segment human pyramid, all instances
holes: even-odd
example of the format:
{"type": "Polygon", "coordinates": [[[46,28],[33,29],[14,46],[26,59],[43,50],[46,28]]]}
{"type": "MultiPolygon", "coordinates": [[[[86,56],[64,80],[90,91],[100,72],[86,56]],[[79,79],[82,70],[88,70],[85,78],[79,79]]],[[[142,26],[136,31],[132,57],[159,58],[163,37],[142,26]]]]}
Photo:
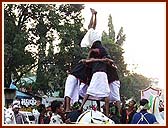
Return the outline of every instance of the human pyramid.
{"type": "MultiPolygon", "coordinates": [[[[90,22],[88,26],[88,31],[85,35],[81,42],[81,47],[89,47],[90,49],[88,54],[88,58],[80,60],[77,64],[71,71],[66,80],[65,85],[64,98],[64,102],[57,100],[52,101],[50,107],[46,107],[41,101],[40,99],[36,101],[36,107],[31,111],[35,117],[34,123],[37,124],[84,124],[94,123],[97,124],[134,124],[157,124],[158,122],[162,124],[164,123],[164,112],[161,117],[160,110],[163,109],[164,111],[164,105],[159,110],[159,106],[161,102],[160,96],[155,97],[153,102],[152,107],[154,115],[147,112],[150,108],[149,101],[146,99],[140,99],[140,106],[137,112],[137,106],[136,101],[132,99],[127,104],[125,100],[122,100],[122,106],[120,107],[121,102],[119,88],[120,90],[120,84],[119,77],[117,73],[117,67],[115,66],[113,61],[103,46],[101,42],[101,36],[96,30],[97,11],[91,8],[91,17],[90,22]],[[97,103],[97,107],[93,106],[91,110],[82,111],[87,99],[91,100],[95,100],[97,103]],[[100,106],[100,101],[105,101],[104,107],[102,112],[100,106]],[[82,102],[83,103],[79,104],[80,97],[82,97],[82,102]],[[115,107],[115,109],[111,110],[115,107]]],[[[29,121],[20,110],[20,100],[15,100],[8,109],[4,107],[4,124],[29,124],[33,123],[29,121]]]]}
{"type": "Polygon", "coordinates": [[[101,40],[101,35],[94,29],[96,29],[97,15],[97,11],[91,8],[91,10],[90,8],[92,14],[89,25],[88,26],[88,31],[85,35],[81,42],[81,47],[88,47],[90,48],[87,59],[82,59],[71,71],[66,80],[65,87],[64,102],[65,100],[65,112],[68,112],[67,113],[71,111],[71,105],[78,101],[80,96],[84,97],[81,105],[78,110],[82,113],[83,107],[84,105],[87,100],[90,99],[96,100],[98,106],[97,110],[100,111],[100,100],[104,100],[105,102],[105,114],[108,118],[109,114],[109,103],[115,101],[118,108],[119,113],[120,111],[120,96],[119,92],[120,84],[119,78],[117,73],[117,69],[113,62],[113,61],[110,56],[102,45],[101,40]],[[85,93],[80,93],[83,92],[85,93]]]}

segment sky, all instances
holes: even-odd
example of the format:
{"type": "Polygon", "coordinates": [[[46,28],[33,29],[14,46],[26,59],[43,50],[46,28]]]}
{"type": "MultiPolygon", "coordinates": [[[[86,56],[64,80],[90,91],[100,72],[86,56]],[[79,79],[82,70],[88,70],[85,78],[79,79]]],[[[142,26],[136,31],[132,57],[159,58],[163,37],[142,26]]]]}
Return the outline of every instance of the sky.
{"type": "Polygon", "coordinates": [[[116,35],[122,26],[124,30],[124,34],[126,34],[126,40],[123,46],[124,52],[124,60],[128,65],[128,69],[140,74],[149,78],[156,78],[159,82],[157,86],[161,88],[165,88],[166,84],[166,2],[156,2],[158,3],[150,2],[144,2],[146,3],[140,2],[141,3],[133,2],[135,3],[127,2],[117,2],[119,3],[113,2],[103,3],[97,2],[93,3],[85,3],[85,8],[83,11],[83,15],[85,19],[84,27],[86,28],[90,20],[91,15],[90,8],[94,8],[97,12],[97,25],[96,29],[101,32],[104,30],[107,32],[108,28],[107,26],[108,22],[108,18],[109,14],[111,14],[114,27],[116,35]]]}

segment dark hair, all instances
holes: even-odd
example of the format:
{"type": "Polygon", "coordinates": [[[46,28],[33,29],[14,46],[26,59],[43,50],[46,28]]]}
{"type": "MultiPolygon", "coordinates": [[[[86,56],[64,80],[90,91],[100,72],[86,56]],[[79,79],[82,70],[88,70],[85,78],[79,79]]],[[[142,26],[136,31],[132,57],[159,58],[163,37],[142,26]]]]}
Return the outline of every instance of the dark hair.
{"type": "Polygon", "coordinates": [[[144,106],[144,105],[149,103],[150,102],[146,99],[141,99],[140,101],[140,105],[144,106]]]}
{"type": "Polygon", "coordinates": [[[60,108],[60,107],[63,103],[64,102],[55,100],[51,102],[51,109],[54,114],[56,111],[56,109],[60,108]]]}
{"type": "Polygon", "coordinates": [[[134,100],[131,101],[134,103],[135,106],[136,102],[135,100],[134,100]]]}
{"type": "Polygon", "coordinates": [[[97,46],[102,45],[101,42],[102,41],[96,41],[92,44],[91,49],[97,48],[97,46]]]}
{"type": "Polygon", "coordinates": [[[89,51],[89,55],[88,58],[100,58],[99,48],[98,50],[97,48],[97,51],[92,49],[89,51]]]}

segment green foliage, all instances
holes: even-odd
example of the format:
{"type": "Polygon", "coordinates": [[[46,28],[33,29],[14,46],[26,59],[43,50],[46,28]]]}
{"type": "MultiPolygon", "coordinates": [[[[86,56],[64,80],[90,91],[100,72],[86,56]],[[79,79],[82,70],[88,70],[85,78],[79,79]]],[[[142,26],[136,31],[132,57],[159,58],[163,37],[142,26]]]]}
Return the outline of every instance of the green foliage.
{"type": "Polygon", "coordinates": [[[52,83],[52,88],[56,89],[60,87],[64,87],[65,79],[72,66],[76,64],[82,57],[84,57],[81,49],[79,46],[80,42],[84,35],[86,31],[81,31],[83,26],[83,19],[81,15],[81,10],[83,9],[83,5],[77,4],[63,4],[59,5],[49,4],[6,4],[4,11],[4,22],[5,26],[4,27],[5,37],[4,42],[5,50],[5,76],[9,76],[5,80],[6,84],[4,85],[9,86],[11,79],[12,74],[14,74],[14,77],[17,78],[17,82],[23,76],[29,73],[30,70],[36,67],[37,71],[36,73],[37,77],[34,89],[37,90],[42,90],[45,92],[50,88],[48,83],[52,83]],[[60,50],[56,53],[54,53],[54,48],[53,41],[59,37],[60,42],[57,46],[60,50]],[[32,43],[37,48],[37,52],[26,50],[26,47],[31,47],[32,43]],[[49,43],[48,53],[46,53],[47,48],[49,43]],[[59,35],[57,37],[55,33],[59,35]]]}
{"type": "MultiPolygon", "coordinates": [[[[4,78],[5,86],[8,87],[11,81],[11,76],[14,75],[16,82],[20,80],[23,76],[28,76],[34,74],[36,75],[36,81],[33,85],[33,90],[36,94],[38,90],[42,90],[45,94],[49,90],[56,91],[60,90],[60,97],[63,97],[65,81],[70,70],[77,64],[79,60],[87,57],[88,52],[89,48],[81,48],[80,43],[83,37],[86,32],[83,27],[83,18],[81,12],[84,7],[82,4],[63,4],[59,5],[53,4],[6,4],[4,10],[4,78]],[[58,50],[54,51],[57,46],[58,50]],[[33,51],[33,47],[37,48],[33,51]],[[31,74],[30,71],[35,71],[31,74]],[[54,41],[57,44],[53,44],[54,41]]],[[[115,33],[111,15],[110,14],[108,25],[109,29],[109,33],[103,32],[102,37],[102,42],[111,56],[118,68],[118,71],[121,82],[121,94],[131,98],[133,94],[137,97],[140,96],[132,93],[139,90],[146,85],[149,85],[149,81],[147,78],[137,74],[132,74],[126,69],[127,65],[124,61],[124,57],[123,56],[124,50],[122,46],[127,36],[123,32],[122,26],[116,37],[115,33]]]]}
{"type": "Polygon", "coordinates": [[[116,38],[117,39],[116,44],[120,45],[121,46],[122,46],[124,41],[125,41],[126,37],[125,33],[124,35],[123,32],[123,27],[121,27],[116,38]]]}
{"type": "Polygon", "coordinates": [[[140,97],[140,93],[141,95],[140,90],[141,90],[149,86],[150,84],[151,86],[151,81],[150,79],[145,77],[145,76],[135,73],[131,73],[133,74],[129,74],[128,76],[123,77],[121,83],[122,81],[122,85],[120,91],[121,94],[129,98],[133,98],[132,97],[138,101],[139,101],[140,97]]]}
{"type": "Polygon", "coordinates": [[[115,40],[115,34],[114,27],[112,21],[112,17],[110,13],[108,20],[108,24],[109,32],[109,39],[112,39],[113,43],[115,40]]]}
{"type": "Polygon", "coordinates": [[[151,80],[143,76],[136,73],[130,73],[129,69],[128,71],[127,69],[127,65],[124,60],[123,54],[124,52],[124,48],[123,50],[122,46],[126,38],[126,36],[123,32],[123,28],[122,26],[118,33],[116,37],[115,36],[114,25],[113,27],[112,18],[110,14],[108,24],[109,29],[108,34],[104,31],[102,34],[102,43],[106,48],[111,57],[116,65],[118,69],[118,72],[121,84],[120,93],[120,94],[125,96],[129,98],[133,97],[138,100],[140,99],[140,90],[141,90],[146,87],[150,85],[151,84],[151,80]]]}
{"type": "Polygon", "coordinates": [[[8,87],[9,86],[11,82],[11,77],[13,73],[16,82],[22,77],[25,72],[29,71],[32,64],[34,64],[35,60],[32,56],[30,52],[25,50],[25,48],[29,43],[28,39],[27,38],[27,31],[25,31],[25,25],[23,25],[25,21],[24,22],[25,19],[23,18],[25,11],[22,5],[18,6],[14,5],[6,5],[4,11],[4,77],[4,83],[5,87],[8,87]],[[19,18],[17,17],[17,13],[14,11],[16,8],[21,10],[19,14],[21,18],[19,18]]]}

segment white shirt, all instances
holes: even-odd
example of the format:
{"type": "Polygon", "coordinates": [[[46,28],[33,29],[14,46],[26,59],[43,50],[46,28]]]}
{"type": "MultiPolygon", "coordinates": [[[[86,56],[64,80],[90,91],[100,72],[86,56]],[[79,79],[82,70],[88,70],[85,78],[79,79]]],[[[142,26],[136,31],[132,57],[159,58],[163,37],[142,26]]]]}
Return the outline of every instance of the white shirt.
{"type": "Polygon", "coordinates": [[[51,118],[50,119],[50,123],[48,124],[63,124],[63,122],[61,116],[57,114],[53,113],[51,118]]]}

